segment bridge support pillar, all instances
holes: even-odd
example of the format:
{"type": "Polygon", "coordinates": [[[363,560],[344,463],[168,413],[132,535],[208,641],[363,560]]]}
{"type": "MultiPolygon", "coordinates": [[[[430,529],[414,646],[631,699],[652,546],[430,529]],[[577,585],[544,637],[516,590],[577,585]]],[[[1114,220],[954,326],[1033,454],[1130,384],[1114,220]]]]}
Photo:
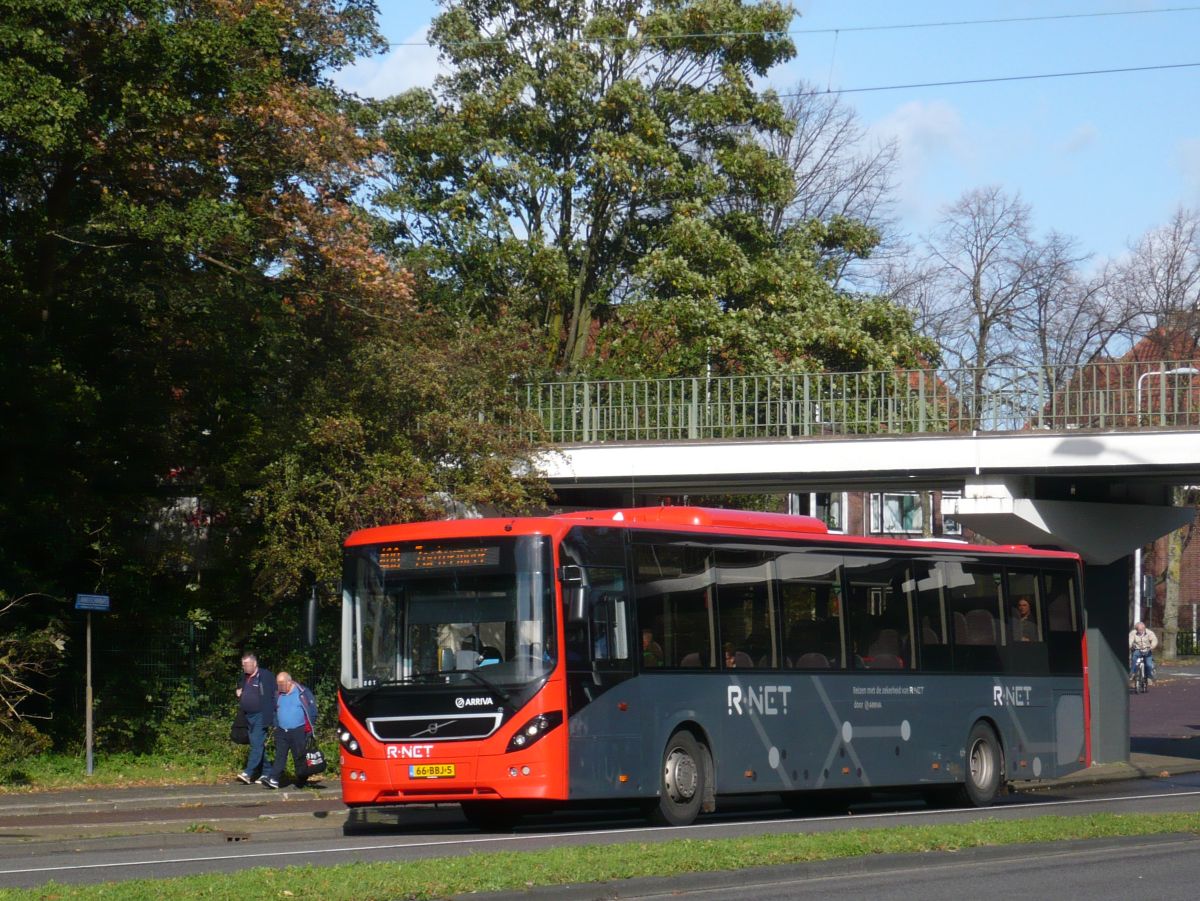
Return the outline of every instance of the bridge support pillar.
{"type": "Polygon", "coordinates": [[[1128,610],[1130,558],[1124,557],[1110,564],[1085,564],[1084,575],[1086,604],[1089,678],[1089,700],[1091,715],[1091,751],[1093,764],[1128,761],[1130,746],[1128,692],[1128,610]]]}

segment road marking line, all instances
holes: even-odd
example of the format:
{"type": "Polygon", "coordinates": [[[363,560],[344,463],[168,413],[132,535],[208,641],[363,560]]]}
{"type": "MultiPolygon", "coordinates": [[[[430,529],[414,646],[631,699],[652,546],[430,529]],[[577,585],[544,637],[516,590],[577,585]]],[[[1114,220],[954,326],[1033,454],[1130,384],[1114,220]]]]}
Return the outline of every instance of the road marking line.
{"type": "MultiPolygon", "coordinates": [[[[843,816],[812,818],[797,817],[778,820],[753,820],[695,824],[684,827],[632,827],[620,829],[565,832],[523,833],[519,835],[408,843],[404,842],[297,850],[270,851],[235,854],[39,867],[0,870],[0,875],[12,875],[174,864],[300,856],[318,854],[349,854],[367,851],[448,847],[469,844],[507,843],[559,836],[581,837],[622,835],[669,831],[676,834],[730,826],[796,822],[819,823],[847,819],[843,816]]],[[[1031,808],[1045,809],[1061,806],[1200,796],[1200,791],[1190,791],[1046,802],[1034,802],[989,808],[993,812],[1031,808]]],[[[919,816],[950,816],[972,811],[975,807],[935,811],[925,810],[856,814],[852,817],[855,823],[871,819],[886,819],[919,816]]]]}

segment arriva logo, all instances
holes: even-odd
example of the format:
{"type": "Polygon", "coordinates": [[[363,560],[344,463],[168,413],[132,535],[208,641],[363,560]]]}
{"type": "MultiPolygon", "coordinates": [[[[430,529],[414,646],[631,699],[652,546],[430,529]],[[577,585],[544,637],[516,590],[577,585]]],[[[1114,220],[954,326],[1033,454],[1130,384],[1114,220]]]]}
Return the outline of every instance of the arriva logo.
{"type": "Polygon", "coordinates": [[[1032,686],[1006,686],[994,685],[993,690],[993,706],[1004,706],[1023,707],[1031,705],[1031,698],[1032,686]]]}
{"type": "Polygon", "coordinates": [[[467,707],[490,706],[494,704],[494,700],[490,697],[479,697],[467,698],[459,697],[455,699],[455,706],[460,709],[467,707]]]}
{"type": "Polygon", "coordinates": [[[761,687],[729,685],[727,689],[727,715],[740,715],[757,713],[761,715],[786,715],[788,711],[788,697],[793,687],[785,685],[769,685],[761,687]]]}

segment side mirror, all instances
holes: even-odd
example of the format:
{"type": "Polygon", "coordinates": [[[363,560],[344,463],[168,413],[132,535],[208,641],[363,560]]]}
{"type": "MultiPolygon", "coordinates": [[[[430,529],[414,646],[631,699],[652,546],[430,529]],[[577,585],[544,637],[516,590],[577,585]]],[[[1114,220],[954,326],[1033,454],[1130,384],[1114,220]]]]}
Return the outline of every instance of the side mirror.
{"type": "Polygon", "coordinates": [[[305,602],[304,617],[304,644],[309,647],[314,647],[317,642],[317,622],[318,600],[318,590],[315,581],[310,589],[309,595],[305,602]]]}
{"type": "Polygon", "coordinates": [[[564,599],[568,621],[578,623],[587,619],[585,596],[584,572],[582,567],[574,565],[563,565],[559,571],[559,578],[563,586],[564,599]]]}

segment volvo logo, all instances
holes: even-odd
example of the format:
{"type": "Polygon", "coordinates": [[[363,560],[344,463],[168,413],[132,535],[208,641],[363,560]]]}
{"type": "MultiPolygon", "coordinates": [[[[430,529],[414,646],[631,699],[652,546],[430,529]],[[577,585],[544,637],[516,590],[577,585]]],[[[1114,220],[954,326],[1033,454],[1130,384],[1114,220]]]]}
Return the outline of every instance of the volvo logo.
{"type": "Polygon", "coordinates": [[[494,704],[492,697],[475,697],[469,698],[457,697],[455,700],[456,707],[460,709],[466,707],[489,706],[494,704]]]}
{"type": "Polygon", "coordinates": [[[448,721],[440,723],[435,721],[430,723],[426,728],[418,732],[412,734],[412,738],[420,737],[425,735],[436,736],[440,728],[450,725],[455,721],[448,721]]]}

